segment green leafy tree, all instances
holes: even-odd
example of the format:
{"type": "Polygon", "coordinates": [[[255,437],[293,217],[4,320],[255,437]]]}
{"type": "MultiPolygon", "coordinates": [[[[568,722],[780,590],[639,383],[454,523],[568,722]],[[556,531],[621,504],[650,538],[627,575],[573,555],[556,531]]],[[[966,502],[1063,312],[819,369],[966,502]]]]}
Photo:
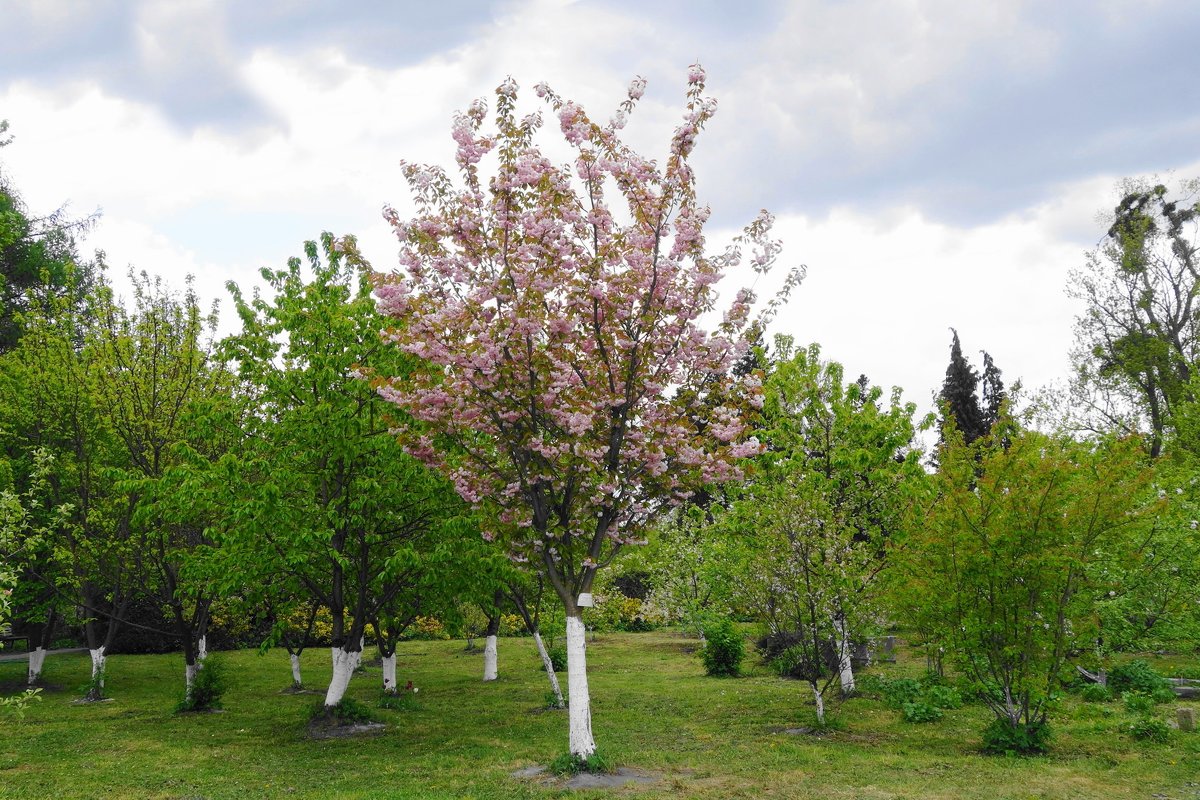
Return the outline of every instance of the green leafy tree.
{"type": "Polygon", "coordinates": [[[129,507],[132,545],[143,558],[139,591],[167,614],[171,630],[183,649],[186,681],[189,691],[206,650],[206,635],[213,595],[211,583],[189,567],[213,545],[205,530],[218,510],[199,489],[196,474],[217,457],[224,443],[196,424],[198,407],[230,397],[230,376],[212,356],[212,336],[216,313],[204,313],[190,283],[181,296],[144,272],[132,276],[132,308],[121,306],[105,288],[97,305],[98,325],[95,367],[103,379],[97,382],[97,406],[109,423],[120,445],[123,464],[119,486],[129,507]]]}
{"type": "Polygon", "coordinates": [[[1200,288],[1197,235],[1200,230],[1200,181],[1186,181],[1177,193],[1163,185],[1130,179],[1119,186],[1122,196],[1111,217],[1111,224],[1101,245],[1088,255],[1086,266],[1072,274],[1068,292],[1086,304],[1086,311],[1076,319],[1073,358],[1075,368],[1072,425],[1090,431],[1146,431],[1151,457],[1159,456],[1179,405],[1196,399],[1190,383],[1200,348],[1200,312],[1196,306],[1200,288]]]}
{"type": "Polygon", "coordinates": [[[777,360],[766,382],[765,431],[768,451],[759,458],[759,471],[728,520],[752,550],[746,580],[752,606],[778,646],[782,669],[807,681],[814,694],[819,720],[824,723],[824,690],[836,679],[845,694],[855,689],[850,660],[851,636],[865,637],[877,624],[881,613],[879,575],[886,565],[884,554],[888,540],[899,531],[909,480],[923,475],[913,439],[918,427],[914,405],[901,403],[899,389],[884,403],[882,391],[865,380],[845,383],[840,364],[821,362],[818,346],[796,351],[788,338],[777,338],[777,360]]]}
{"type": "Polygon", "coordinates": [[[1087,443],[1025,431],[1014,433],[1005,444],[998,435],[967,445],[952,427],[941,453],[941,468],[928,484],[928,500],[915,506],[903,543],[891,555],[920,597],[909,605],[939,626],[938,636],[964,675],[976,682],[999,727],[988,731],[988,741],[1016,743],[1011,749],[1041,749],[1047,719],[1067,656],[1094,641],[1094,595],[1108,589],[1090,567],[1124,545],[1147,508],[1139,499],[1151,478],[1136,440],[1087,443]]]}
{"type": "MultiPolygon", "coordinates": [[[[324,701],[328,710],[338,705],[360,658],[367,625],[374,625],[385,661],[385,689],[395,690],[395,644],[417,615],[434,613],[451,604],[463,565],[477,545],[477,531],[448,483],[403,452],[388,428],[395,423],[396,410],[378,396],[363,374],[369,368],[400,377],[418,364],[414,358],[382,345],[378,332],[385,326],[376,310],[365,265],[344,255],[353,243],[337,241],[327,233],[318,242],[306,242],[306,259],[292,259],[285,270],[262,270],[271,295],[246,297],[234,283],[229,285],[243,331],[222,341],[221,350],[236,372],[241,409],[232,421],[213,424],[237,428],[238,445],[220,467],[234,478],[240,496],[228,503],[217,537],[227,559],[217,571],[225,575],[226,589],[237,591],[249,575],[302,587],[304,596],[331,611],[334,674],[324,701]],[[278,577],[262,574],[264,566],[278,577]]],[[[235,483],[219,478],[218,487],[235,483]]]]}

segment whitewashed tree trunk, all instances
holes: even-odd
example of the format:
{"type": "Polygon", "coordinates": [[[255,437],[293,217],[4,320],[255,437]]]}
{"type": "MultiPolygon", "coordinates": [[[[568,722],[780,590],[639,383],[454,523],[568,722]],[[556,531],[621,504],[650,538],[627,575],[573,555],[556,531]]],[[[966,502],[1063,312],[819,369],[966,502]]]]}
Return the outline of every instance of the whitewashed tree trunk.
{"type": "Polygon", "coordinates": [[[484,653],[484,668],[483,681],[492,681],[498,679],[498,651],[497,647],[498,637],[490,634],[487,638],[484,653]]]}
{"type": "Polygon", "coordinates": [[[92,664],[92,677],[93,681],[98,681],[98,688],[102,691],[104,687],[103,678],[106,663],[105,646],[100,647],[89,651],[92,664]]]}
{"type": "Polygon", "coordinates": [[[289,654],[291,665],[292,675],[295,687],[298,688],[302,686],[300,663],[300,654],[289,654]]]}
{"type": "Polygon", "coordinates": [[[533,636],[537,650],[541,658],[554,694],[556,699],[556,707],[560,708],[564,707],[563,695],[551,659],[545,646],[539,631],[535,630],[533,636]]]}
{"type": "Polygon", "coordinates": [[[569,720],[569,749],[571,754],[585,759],[591,756],[596,750],[591,728],[590,703],[586,670],[586,632],[581,616],[566,616],[566,638],[568,662],[569,720]]]}
{"type": "Polygon", "coordinates": [[[855,683],[850,654],[850,645],[848,629],[844,617],[840,615],[834,617],[833,624],[838,636],[837,646],[839,663],[839,674],[842,694],[847,695],[855,691],[855,683]]]}
{"type": "Polygon", "coordinates": [[[197,664],[201,664],[207,657],[206,635],[198,638],[197,647],[197,664]]]}
{"type": "Polygon", "coordinates": [[[185,674],[186,694],[190,697],[197,673],[200,667],[200,663],[198,662],[195,664],[185,664],[185,674]]]}
{"type": "Polygon", "coordinates": [[[387,693],[393,693],[397,691],[396,668],[396,655],[394,653],[382,657],[383,679],[383,690],[387,693]]]}
{"type": "Polygon", "coordinates": [[[360,658],[361,653],[348,651],[341,648],[336,648],[334,658],[333,673],[324,703],[325,707],[329,708],[338,704],[344,696],[349,683],[360,658]]]}
{"type": "Polygon", "coordinates": [[[816,682],[810,682],[810,686],[813,692],[816,708],[816,714],[819,725],[824,726],[825,722],[825,711],[822,691],[816,682]]]}
{"type": "Polygon", "coordinates": [[[42,673],[47,652],[44,647],[39,646],[28,654],[28,685],[35,685],[39,679],[42,673]]]}
{"type": "Polygon", "coordinates": [[[334,668],[336,668],[338,661],[339,654],[341,651],[341,649],[337,647],[330,647],[331,657],[331,663],[334,668]]]}

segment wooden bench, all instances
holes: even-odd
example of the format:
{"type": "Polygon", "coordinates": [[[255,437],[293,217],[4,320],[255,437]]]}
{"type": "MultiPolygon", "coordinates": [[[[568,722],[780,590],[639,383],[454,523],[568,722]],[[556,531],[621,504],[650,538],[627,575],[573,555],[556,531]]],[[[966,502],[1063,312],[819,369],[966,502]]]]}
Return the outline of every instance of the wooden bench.
{"type": "Polygon", "coordinates": [[[10,624],[0,627],[0,649],[8,649],[8,644],[18,641],[25,641],[25,650],[28,651],[30,642],[28,635],[14,635],[10,624]]]}

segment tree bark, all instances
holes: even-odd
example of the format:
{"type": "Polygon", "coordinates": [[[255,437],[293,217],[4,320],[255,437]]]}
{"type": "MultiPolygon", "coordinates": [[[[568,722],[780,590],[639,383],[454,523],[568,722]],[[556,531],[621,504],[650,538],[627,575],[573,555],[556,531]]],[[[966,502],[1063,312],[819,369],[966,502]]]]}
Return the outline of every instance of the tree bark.
{"type": "Polygon", "coordinates": [[[569,748],[571,754],[586,759],[597,751],[592,732],[590,710],[590,702],[586,669],[586,631],[578,609],[566,617],[566,635],[568,662],[569,718],[569,748]]]}
{"type": "Polygon", "coordinates": [[[532,633],[538,652],[541,658],[551,686],[551,688],[556,699],[556,707],[561,708],[565,707],[563,696],[552,661],[544,644],[539,630],[534,629],[532,633]]]}
{"type": "Polygon", "coordinates": [[[488,634],[484,651],[484,664],[483,681],[495,681],[498,677],[498,649],[497,645],[498,637],[494,634],[488,634]]]}
{"type": "Polygon", "coordinates": [[[816,709],[816,713],[818,724],[823,727],[825,724],[825,712],[823,694],[821,689],[816,681],[810,681],[810,686],[814,695],[816,709]]]}
{"type": "Polygon", "coordinates": [[[302,684],[300,664],[300,655],[296,653],[291,653],[289,655],[293,680],[293,688],[299,689],[302,688],[302,684]]]}
{"type": "Polygon", "coordinates": [[[335,648],[333,659],[333,673],[324,703],[326,709],[336,706],[343,698],[351,678],[361,658],[361,653],[340,648],[335,648]]]}
{"type": "Polygon", "coordinates": [[[833,624],[838,636],[837,648],[838,652],[840,686],[843,695],[849,695],[855,691],[855,682],[850,653],[850,643],[848,631],[844,615],[839,614],[833,618],[833,624]]]}
{"type": "Polygon", "coordinates": [[[47,652],[45,647],[38,645],[28,656],[28,673],[27,682],[29,686],[35,686],[40,679],[42,673],[47,652]]]}
{"type": "Polygon", "coordinates": [[[396,668],[396,656],[394,652],[382,657],[383,681],[383,691],[386,693],[394,693],[397,691],[396,668]]]}

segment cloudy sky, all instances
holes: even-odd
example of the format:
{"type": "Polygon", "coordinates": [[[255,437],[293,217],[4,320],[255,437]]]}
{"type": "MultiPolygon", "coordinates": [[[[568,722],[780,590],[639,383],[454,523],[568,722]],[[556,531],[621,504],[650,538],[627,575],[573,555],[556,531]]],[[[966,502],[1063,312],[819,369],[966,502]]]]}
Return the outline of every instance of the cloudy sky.
{"type": "Polygon", "coordinates": [[[1116,203],[1115,182],[1124,176],[1157,175],[1169,181],[1200,176],[1200,4],[1192,0],[1085,1],[861,0],[598,2],[340,2],[333,0],[0,0],[0,119],[9,119],[15,142],[0,152],[0,165],[35,213],[67,204],[78,215],[103,212],[84,248],[102,248],[118,274],[130,264],[180,282],[190,272],[207,298],[223,297],[226,279],[252,285],[261,266],[280,266],[321,230],[356,234],[377,269],[394,263],[396,247],[379,214],[385,202],[406,207],[400,159],[452,165],[451,116],[510,75],[523,87],[526,106],[537,107],[531,88],[541,80],[606,119],[636,74],[650,86],[626,133],[646,155],[661,157],[679,116],[688,64],[701,61],[721,110],[699,142],[694,161],[701,195],[713,207],[710,240],[730,235],[764,207],[777,214],[785,264],[807,264],[809,277],[780,318],[777,330],[823,345],[825,354],[926,406],[944,374],[952,325],[970,355],[989,350],[1007,377],[1034,388],[1065,374],[1076,305],[1064,293],[1069,274],[1104,234],[1098,214],[1116,203]]]}

